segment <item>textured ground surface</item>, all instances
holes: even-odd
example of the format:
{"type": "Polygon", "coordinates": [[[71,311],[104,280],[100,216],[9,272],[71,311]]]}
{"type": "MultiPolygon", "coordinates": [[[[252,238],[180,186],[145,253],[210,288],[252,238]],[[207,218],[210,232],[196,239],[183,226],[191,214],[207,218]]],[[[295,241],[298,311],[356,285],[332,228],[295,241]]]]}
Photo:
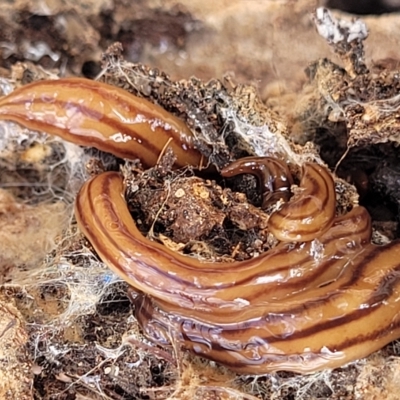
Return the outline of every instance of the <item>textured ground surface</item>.
{"type": "MultiPolygon", "coordinates": [[[[321,2],[306,0],[168,1],[78,0],[9,0],[0,16],[0,75],[1,90],[8,92],[14,83],[25,83],[54,74],[95,76],[103,70],[120,86],[129,77],[135,92],[140,92],[141,83],[150,84],[153,100],[163,86],[168,88],[159,99],[163,106],[173,108],[181,93],[190,98],[184,116],[201,109],[198,121],[187,121],[210,135],[223,129],[233,134],[245,126],[274,126],[274,133],[294,139],[292,156],[322,157],[332,169],[342,160],[337,171],[340,177],[354,184],[374,220],[375,239],[398,237],[399,185],[400,168],[398,153],[399,67],[398,54],[400,16],[396,14],[362,16],[370,32],[365,44],[365,63],[370,70],[352,79],[336,79],[342,67],[352,69],[317,33],[311,14],[321,2]],[[112,50],[102,59],[103,52],[116,41],[122,42],[124,59],[149,65],[169,74],[171,79],[162,74],[156,79],[149,69],[116,63],[112,50]],[[222,111],[217,117],[207,109],[222,92],[226,103],[238,118],[230,121],[222,111]],[[346,100],[354,96],[362,100],[362,110],[346,100]],[[256,86],[235,87],[237,83],[256,86]],[[257,91],[268,109],[256,96],[257,91]]],[[[143,338],[133,317],[128,287],[106,270],[71,221],[74,194],[89,170],[113,166],[112,158],[27,131],[13,124],[1,123],[0,130],[0,263],[2,271],[0,357],[4,373],[0,374],[0,397],[6,399],[305,399],[397,399],[399,391],[400,353],[398,344],[394,343],[368,358],[345,368],[304,377],[281,373],[256,378],[237,376],[222,368],[195,358],[177,348],[163,349],[154,346],[143,338]]],[[[163,175],[161,165],[153,184],[154,193],[144,190],[138,195],[136,206],[141,206],[144,228],[149,228],[158,203],[165,200],[164,189],[189,192],[210,215],[207,219],[219,224],[221,213],[201,200],[206,190],[215,200],[231,196],[236,206],[229,217],[237,223],[258,225],[257,248],[246,246],[234,254],[225,252],[238,242],[247,243],[248,238],[238,230],[236,235],[210,235],[208,242],[199,245],[198,240],[211,230],[185,232],[175,228],[175,236],[164,239],[166,244],[182,250],[181,243],[188,239],[194,242],[190,249],[205,257],[248,258],[271,245],[264,234],[262,214],[254,208],[255,221],[249,220],[247,200],[242,195],[197,178],[163,175]]],[[[253,204],[259,202],[253,180],[240,183],[233,189],[244,190],[253,204]]],[[[353,187],[343,182],[343,206],[354,201],[353,187]]],[[[183,211],[179,196],[169,200],[169,210],[183,211]]],[[[138,187],[150,177],[138,175],[138,187]]],[[[242,150],[240,137],[235,137],[235,145],[242,150]]],[[[220,148],[220,160],[226,156],[225,147],[220,148]]]]}

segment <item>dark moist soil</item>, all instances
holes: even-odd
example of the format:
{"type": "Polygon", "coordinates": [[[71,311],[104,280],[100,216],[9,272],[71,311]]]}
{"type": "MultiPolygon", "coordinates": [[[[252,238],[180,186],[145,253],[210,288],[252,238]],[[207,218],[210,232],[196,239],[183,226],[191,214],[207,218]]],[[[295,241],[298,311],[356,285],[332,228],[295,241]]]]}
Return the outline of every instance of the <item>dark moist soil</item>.
{"type": "MultiPolygon", "coordinates": [[[[174,348],[160,348],[145,341],[133,317],[132,294],[125,283],[110,283],[93,311],[64,326],[52,326],[54,319],[66,311],[72,298],[68,284],[42,284],[27,291],[16,289],[7,293],[24,317],[30,338],[27,349],[34,364],[33,395],[35,399],[76,399],[80,398],[143,399],[175,398],[180,399],[206,399],[233,398],[236,393],[252,393],[260,398],[299,399],[353,399],[362,366],[356,365],[330,372],[329,377],[311,380],[284,373],[259,378],[237,377],[222,368],[193,357],[174,348]],[[205,382],[206,389],[198,389],[205,382]]],[[[286,110],[293,138],[302,144],[309,140],[315,144],[323,160],[342,178],[356,186],[362,204],[370,211],[375,229],[391,239],[399,237],[400,176],[398,95],[400,87],[400,61],[395,59],[382,60],[350,77],[346,64],[339,66],[324,58],[308,68],[308,85],[296,96],[298,103],[307,100],[304,112],[296,112],[282,100],[275,108],[286,110]],[[337,119],[337,107],[343,112],[337,119]]],[[[248,175],[225,181],[213,172],[203,172],[200,177],[191,170],[171,172],[173,155],[167,153],[155,168],[145,171],[133,163],[125,166],[124,173],[129,183],[127,195],[131,212],[142,232],[183,253],[223,262],[248,259],[271,248],[275,243],[266,230],[266,214],[259,209],[261,198],[256,180],[248,175]]],[[[24,9],[14,9],[14,18],[1,18],[2,28],[0,41],[16,43],[15,49],[8,56],[6,46],[1,49],[3,74],[25,84],[48,75],[30,63],[22,47],[24,37],[47,42],[50,51],[32,61],[47,69],[63,67],[70,73],[93,77],[101,70],[99,48],[104,49],[117,40],[123,42],[125,57],[136,62],[149,44],[157,44],[166,37],[177,48],[184,47],[187,33],[184,27],[201,28],[193,17],[182,8],[163,10],[146,10],[143,2],[129,3],[119,1],[114,12],[105,9],[88,22],[71,10],[62,10],[70,26],[85,26],[79,32],[100,33],[74,36],[61,35],[54,16],[35,15],[24,9]]],[[[188,120],[188,124],[197,132],[210,131],[217,143],[221,131],[227,135],[226,145],[214,150],[213,160],[220,168],[232,159],[249,153],[234,136],[234,127],[222,118],[219,107],[236,106],[225,102],[231,90],[217,79],[207,83],[194,79],[181,83],[171,82],[163,72],[137,65],[133,75],[138,72],[148,77],[147,93],[138,93],[158,102],[170,111],[188,120]]],[[[389,360],[400,353],[395,341],[369,358],[372,372],[364,378],[373,390],[386,387],[385,374],[389,375],[389,360]],[[374,373],[374,362],[382,372],[374,373]]],[[[28,182],[45,183],[48,171],[23,162],[10,173],[6,165],[0,177],[2,184],[24,178],[28,182]]],[[[91,160],[86,169],[92,174],[111,169],[118,170],[122,161],[90,149],[91,160]]],[[[91,246],[81,237],[65,252],[74,266],[92,265],[79,251],[91,246]]],[[[57,163],[64,155],[62,148],[54,143],[47,163],[57,163]]],[[[60,168],[53,185],[62,189],[67,186],[68,172],[60,168]]],[[[30,199],[34,188],[26,186],[13,192],[18,199],[30,199]]],[[[251,106],[239,102],[240,108],[258,115],[251,106]]],[[[121,86],[121,76],[108,77],[121,86]]],[[[203,152],[210,152],[206,144],[199,144],[203,152]]]]}
{"type": "MultiPolygon", "coordinates": [[[[241,392],[252,386],[251,379],[233,377],[222,368],[208,367],[199,360],[172,348],[158,348],[143,338],[133,317],[133,309],[126,284],[117,283],[111,285],[97,304],[95,312],[78,318],[73,324],[53,330],[50,338],[45,326],[56,316],[64,312],[71,299],[71,293],[66,285],[43,285],[28,294],[22,293],[16,296],[18,305],[28,323],[28,331],[31,337],[29,352],[35,356],[34,396],[38,399],[75,399],[77,394],[99,398],[101,392],[113,399],[147,399],[166,398],[182,386],[182,371],[200,363],[200,371],[211,371],[209,376],[219,376],[233,388],[239,384],[241,392]]],[[[128,201],[133,216],[144,234],[150,235],[176,251],[222,262],[252,258],[276,244],[266,229],[267,216],[259,207],[261,199],[257,182],[253,177],[245,176],[226,181],[213,171],[204,171],[198,176],[191,170],[172,172],[173,154],[167,152],[155,168],[143,172],[139,164],[129,163],[124,166],[124,173],[128,183],[128,201]]],[[[399,192],[397,145],[391,142],[383,143],[369,142],[364,130],[360,129],[352,135],[352,126],[360,126],[361,110],[346,109],[347,120],[333,124],[321,115],[313,139],[320,147],[320,153],[332,169],[339,163],[338,174],[356,185],[362,203],[369,208],[376,227],[390,238],[397,237],[399,192]],[[348,150],[349,139],[357,135],[360,140],[348,150]]],[[[358,376],[357,366],[331,372],[329,385],[318,381],[307,386],[307,392],[318,398],[351,399],[358,376]]],[[[280,373],[273,378],[257,378],[257,393],[279,393],[282,399],[295,399],[299,391],[300,380],[287,385],[296,375],[280,373]]],[[[363,93],[365,101],[385,98],[383,93],[393,94],[391,79],[386,79],[385,84],[380,84],[365,76],[358,84],[352,81],[353,89],[363,93]]],[[[91,161],[87,164],[88,172],[94,174],[111,169],[117,170],[124,163],[104,153],[90,150],[87,154],[91,161]]],[[[32,179],[43,179],[43,170],[25,170],[21,164],[15,173],[26,175],[32,179]]],[[[334,87],[344,99],[349,84],[344,80],[343,87],[337,80],[334,87]]],[[[70,253],[76,254],[80,247],[91,246],[83,239],[73,244],[70,253]]],[[[380,354],[386,357],[396,354],[396,345],[389,345],[380,354]]],[[[216,119],[213,107],[211,121],[216,132],[224,122],[216,119]]],[[[74,256],[70,261],[75,265],[86,265],[85,257],[74,256]]],[[[212,389],[206,389],[207,396],[222,397],[212,389]]],[[[378,80],[381,75],[396,77],[392,72],[385,70],[377,75],[378,80]]],[[[315,105],[320,110],[321,97],[316,96],[315,105]]],[[[29,197],[29,193],[15,193],[22,198],[29,197]]],[[[214,84],[209,90],[216,93],[218,85],[214,84]]],[[[195,81],[192,88],[201,87],[201,82],[195,81]]],[[[202,108],[205,120],[208,108],[202,108]]],[[[192,386],[186,383],[185,392],[192,386]]],[[[174,98],[165,98],[173,104],[174,98]]],[[[60,180],[61,188],[67,184],[60,180]]],[[[331,70],[339,67],[330,65],[331,70]]]]}
{"type": "MultiPolygon", "coordinates": [[[[34,399],[75,399],[78,394],[92,398],[100,398],[100,392],[112,399],[149,399],[157,398],[145,393],[147,389],[154,391],[159,387],[169,387],[173,381],[174,374],[172,368],[176,368],[176,363],[170,350],[161,350],[134,339],[124,343],[123,336],[130,332],[138,337],[137,325],[132,318],[132,304],[127,295],[128,286],[120,282],[110,286],[100,301],[94,314],[78,318],[73,324],[53,333],[51,338],[42,335],[45,331],[44,325],[39,325],[40,319],[36,317],[36,323],[31,325],[29,332],[32,338],[43,338],[38,341],[32,341],[28,344],[31,353],[44,353],[35,359],[34,399]],[[79,385],[72,384],[76,377],[81,377],[79,385]]],[[[67,294],[65,288],[57,291],[51,286],[38,288],[38,293],[29,293],[39,300],[34,305],[22,294],[18,295],[19,308],[23,311],[28,321],[32,319],[32,308],[36,309],[34,314],[43,313],[46,317],[59,314],[65,304],[67,294]]]]}
{"type": "Polygon", "coordinates": [[[6,2],[0,18],[1,29],[0,40],[5,45],[0,47],[0,66],[7,69],[17,62],[33,61],[47,70],[59,69],[74,75],[82,75],[92,79],[101,72],[100,63],[101,49],[105,49],[116,41],[124,45],[124,56],[131,61],[138,62],[149,46],[159,47],[161,43],[179,49],[184,47],[189,33],[200,28],[201,24],[181,5],[161,7],[154,4],[149,4],[144,0],[129,2],[118,0],[111,2],[107,8],[106,2],[94,0],[82,0],[67,2],[55,2],[50,5],[47,12],[41,13],[39,4],[28,6],[23,1],[13,0],[6,2]]]}
{"type": "MultiPolygon", "coordinates": [[[[220,376],[222,382],[229,382],[229,388],[241,387],[241,392],[252,386],[252,379],[234,377],[222,368],[217,368],[172,348],[160,348],[149,343],[142,337],[135,321],[127,284],[117,283],[110,285],[98,303],[94,313],[80,317],[72,324],[53,330],[50,337],[45,328],[52,321],[52,317],[64,312],[72,296],[66,285],[43,285],[28,294],[22,292],[16,296],[18,305],[28,323],[30,354],[35,355],[34,396],[38,399],[74,399],[78,394],[100,399],[102,393],[114,399],[149,399],[166,398],[178,389],[180,398],[203,398],[181,392],[194,389],[189,382],[182,390],[183,372],[199,364],[207,378],[220,376]]],[[[137,163],[127,163],[123,168],[128,184],[128,201],[133,216],[144,234],[150,235],[177,251],[221,262],[247,259],[269,249],[275,243],[266,230],[266,215],[259,207],[261,199],[257,182],[253,177],[244,176],[231,180],[224,180],[213,171],[203,171],[199,177],[191,170],[172,172],[173,154],[167,153],[155,168],[143,171],[137,163]]],[[[360,126],[361,110],[345,109],[347,120],[332,124],[326,116],[321,116],[313,139],[320,147],[320,153],[332,169],[339,163],[338,173],[357,187],[363,204],[369,208],[376,226],[390,237],[397,237],[399,192],[397,145],[390,142],[385,143],[369,142],[364,130],[353,131],[352,126],[360,126]],[[360,140],[349,150],[349,140],[356,136],[360,140]],[[337,145],[331,146],[334,139],[337,145]]],[[[327,385],[318,380],[306,387],[309,398],[352,399],[358,376],[358,368],[355,366],[332,371],[327,385]]],[[[269,377],[258,378],[255,393],[266,399],[265,393],[279,393],[282,399],[294,399],[301,389],[301,378],[294,382],[295,374],[278,373],[272,381],[269,377]]],[[[393,94],[391,79],[380,85],[365,76],[358,84],[352,81],[353,89],[363,93],[365,101],[385,98],[383,93],[393,94]]],[[[124,164],[104,153],[89,150],[90,161],[87,166],[90,173],[95,174],[108,169],[117,169],[124,164]]],[[[334,87],[344,99],[349,85],[345,80],[336,83],[334,87]]],[[[65,252],[76,254],[80,247],[91,247],[83,238],[65,252]]],[[[380,354],[385,357],[397,354],[396,345],[389,345],[380,354]]],[[[216,109],[212,109],[212,126],[216,131],[225,123],[214,116],[216,109]]],[[[75,256],[69,260],[75,265],[86,265],[85,257],[75,256]]],[[[225,398],[213,389],[206,389],[208,398],[225,398]]],[[[39,172],[33,170],[26,175],[40,178],[39,172]]],[[[386,70],[376,76],[384,75],[396,77],[391,72],[386,70]]],[[[319,110],[321,98],[316,95],[315,105],[319,110]]],[[[197,88],[202,84],[197,81],[190,87],[197,88]]],[[[191,371],[190,380],[200,373],[191,371]]],[[[207,108],[203,108],[203,119],[207,116],[207,108]]],[[[211,90],[215,93],[218,85],[214,84],[211,90]]],[[[22,165],[19,173],[26,174],[22,165]]],[[[176,100],[166,97],[171,104],[176,100]]],[[[30,194],[20,193],[21,198],[30,194]]],[[[340,67],[329,65],[334,70],[340,67]]],[[[380,136],[371,134],[372,139],[380,136]]],[[[195,101],[201,101],[201,95],[195,101]]]]}
{"type": "MultiPolygon", "coordinates": [[[[234,192],[229,188],[222,188],[228,184],[219,177],[219,183],[212,179],[205,179],[195,176],[192,170],[173,172],[171,165],[171,159],[168,155],[163,158],[158,166],[143,173],[137,173],[128,177],[128,204],[140,230],[145,234],[150,231],[153,238],[158,238],[166,245],[185,254],[196,254],[208,260],[223,261],[243,260],[253,257],[269,248],[275,244],[272,238],[268,236],[267,227],[267,214],[257,207],[249,202],[244,194],[239,192],[234,192]]],[[[254,181],[248,188],[248,194],[258,202],[260,197],[257,189],[257,185],[254,181]]]]}

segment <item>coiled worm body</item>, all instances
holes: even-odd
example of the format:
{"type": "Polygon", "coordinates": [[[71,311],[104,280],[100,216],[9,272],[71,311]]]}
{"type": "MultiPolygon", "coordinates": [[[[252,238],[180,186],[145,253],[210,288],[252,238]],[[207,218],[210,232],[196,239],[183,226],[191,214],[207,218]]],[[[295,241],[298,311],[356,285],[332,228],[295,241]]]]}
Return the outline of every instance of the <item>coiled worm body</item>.
{"type": "Polygon", "coordinates": [[[258,178],[262,195],[262,208],[265,208],[281,199],[288,201],[290,197],[290,189],[293,182],[290,172],[286,164],[282,161],[272,157],[246,157],[233,162],[221,170],[221,175],[225,177],[230,177],[242,174],[250,174],[254,175],[258,178]]]}
{"type": "Polygon", "coordinates": [[[395,242],[382,248],[369,243],[371,230],[369,215],[363,207],[357,207],[345,216],[336,219],[330,229],[313,242],[296,244],[283,243],[256,259],[228,264],[205,263],[176,253],[143,237],[130,217],[123,195],[124,189],[121,175],[111,172],[97,176],[83,186],[76,203],[76,215],[81,228],[105,263],[138,290],[150,295],[155,303],[145,296],[137,300],[136,315],[146,333],[156,341],[165,344],[170,331],[176,331],[182,344],[196,353],[220,362],[241,373],[259,374],[279,370],[307,373],[324,368],[333,368],[372,352],[400,335],[400,319],[398,303],[400,296],[400,242],[395,242]]]}
{"type": "Polygon", "coordinates": [[[335,214],[336,198],[333,179],[330,172],[325,168],[317,164],[307,164],[303,169],[303,173],[300,185],[301,192],[293,198],[278,211],[272,214],[269,221],[269,229],[279,240],[284,241],[304,242],[312,240],[327,231],[333,223],[335,214]]]}
{"type": "MultiPolygon", "coordinates": [[[[294,196],[269,218],[269,228],[281,242],[274,248],[254,259],[231,263],[206,263],[174,252],[142,236],[131,217],[124,196],[123,176],[115,172],[102,173],[85,183],[77,196],[75,213],[80,228],[105,263],[142,294],[136,299],[136,315],[144,330],[154,340],[165,345],[171,332],[176,332],[175,339],[194,352],[226,365],[236,371],[249,374],[259,374],[280,370],[308,373],[325,368],[334,368],[375,351],[400,335],[400,241],[379,247],[370,243],[371,229],[370,217],[364,207],[356,207],[344,216],[335,217],[335,198],[334,183],[329,171],[324,166],[308,163],[304,165],[299,189],[294,196]]],[[[168,140],[178,158],[176,165],[200,166],[201,156],[192,145],[193,135],[179,120],[158,107],[105,84],[79,79],[38,82],[19,89],[0,100],[0,118],[13,120],[32,129],[39,129],[79,144],[93,146],[121,157],[139,158],[145,166],[152,166],[168,140]]],[[[290,174],[282,163],[270,159],[267,163],[261,160],[251,161],[264,187],[273,194],[283,191],[284,201],[292,182],[290,174]]],[[[226,177],[248,172],[246,160],[225,169],[226,177]]]]}

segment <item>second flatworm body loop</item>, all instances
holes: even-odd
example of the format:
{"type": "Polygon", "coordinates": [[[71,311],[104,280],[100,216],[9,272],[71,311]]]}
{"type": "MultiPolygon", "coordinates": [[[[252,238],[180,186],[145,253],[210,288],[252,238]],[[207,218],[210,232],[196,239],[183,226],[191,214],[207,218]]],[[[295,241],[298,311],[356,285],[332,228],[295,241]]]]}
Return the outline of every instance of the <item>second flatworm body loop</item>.
{"type": "MultiPolygon", "coordinates": [[[[269,217],[269,229],[280,242],[276,247],[253,259],[229,264],[203,262],[180,254],[145,238],[138,230],[125,201],[125,188],[122,175],[116,172],[106,172],[94,177],[83,185],[76,199],[75,213],[80,229],[106,264],[143,295],[137,299],[136,315],[144,330],[152,339],[164,345],[170,329],[176,330],[176,339],[186,348],[245,374],[261,374],[281,370],[305,373],[341,366],[348,362],[367,355],[400,336],[400,242],[396,241],[384,246],[371,245],[371,220],[364,207],[355,207],[346,215],[335,217],[336,198],[333,178],[329,169],[314,163],[304,163],[299,189],[291,195],[292,178],[284,161],[272,158],[240,160],[221,171],[227,177],[242,173],[257,175],[263,195],[264,206],[278,199],[286,203],[269,217]]],[[[0,99],[0,118],[14,121],[32,129],[40,130],[80,145],[92,146],[120,157],[131,159],[139,158],[144,166],[153,166],[168,142],[177,157],[176,167],[201,167],[202,156],[194,145],[194,136],[184,123],[158,106],[104,83],[72,78],[31,83],[0,99]]]]}

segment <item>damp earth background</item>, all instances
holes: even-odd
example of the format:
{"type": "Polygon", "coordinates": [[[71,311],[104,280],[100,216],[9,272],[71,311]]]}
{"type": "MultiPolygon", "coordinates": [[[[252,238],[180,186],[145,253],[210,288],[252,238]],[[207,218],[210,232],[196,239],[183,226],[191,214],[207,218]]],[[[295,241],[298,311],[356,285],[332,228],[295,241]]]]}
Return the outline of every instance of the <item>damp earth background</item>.
{"type": "MultiPolygon", "coordinates": [[[[298,144],[291,151],[291,157],[322,157],[332,169],[347,149],[348,141],[341,113],[344,109],[347,128],[353,131],[354,147],[338,170],[344,180],[336,183],[342,208],[357,201],[356,190],[345,179],[353,181],[373,217],[376,243],[398,237],[398,185],[400,170],[397,160],[397,52],[399,15],[393,14],[361,17],[370,31],[365,43],[365,64],[371,72],[355,78],[352,88],[370,108],[361,110],[343,101],[349,93],[336,77],[342,68],[351,68],[346,62],[346,54],[331,46],[318,34],[311,16],[320,1],[233,1],[204,6],[204,2],[137,2],[133,5],[120,1],[31,2],[11,1],[2,15],[1,48],[1,89],[7,94],[14,86],[59,75],[83,75],[93,77],[106,65],[108,80],[176,110],[178,94],[184,94],[188,100],[179,112],[185,115],[198,110],[192,127],[209,132],[209,138],[223,126],[227,132],[270,124],[272,135],[291,133],[298,144]],[[225,105],[216,116],[212,109],[217,97],[225,105]],[[105,50],[116,41],[121,42],[124,50],[121,56],[118,45],[105,50]],[[391,99],[390,107],[378,107],[386,99],[391,99]],[[150,67],[132,66],[128,62],[140,62],[150,67]],[[372,130],[369,120],[379,127],[379,134],[372,130]],[[269,109],[264,108],[255,93],[259,94],[269,109]],[[280,114],[277,121],[268,109],[280,114]],[[379,202],[372,201],[379,193],[379,202]]],[[[2,123],[0,143],[0,255],[2,278],[0,310],[2,314],[0,397],[7,399],[207,399],[352,399],[397,398],[400,367],[399,349],[397,341],[369,357],[343,369],[322,372],[306,377],[283,373],[258,378],[237,376],[223,368],[191,356],[177,348],[158,348],[143,337],[133,317],[128,287],[104,267],[71,221],[74,195],[89,174],[116,167],[117,161],[108,155],[75,146],[29,131],[10,123],[2,123]]],[[[261,228],[246,236],[241,232],[265,225],[265,218],[256,206],[259,201],[255,180],[239,181],[231,192],[189,176],[175,176],[169,172],[171,161],[166,157],[152,174],[142,175],[139,165],[126,165],[137,188],[144,188],[132,203],[144,230],[159,229],[172,216],[159,213],[159,204],[165,201],[165,193],[179,193],[167,204],[172,211],[181,209],[179,191],[190,192],[203,209],[206,190],[221,201],[231,195],[237,205],[230,217],[236,224],[246,224],[229,237],[213,236],[210,244],[198,239],[214,227],[205,226],[203,231],[191,231],[191,249],[204,257],[247,259],[271,245],[261,228]],[[228,252],[232,244],[246,243],[233,254],[228,252]],[[155,215],[161,218],[158,227],[153,224],[155,215]]],[[[179,229],[179,218],[175,223],[174,236],[162,235],[164,243],[178,251],[184,249],[185,232],[179,229]]],[[[227,144],[239,154],[250,150],[240,135],[227,144]]],[[[210,207],[213,222],[221,223],[224,217],[210,207]]],[[[226,157],[224,143],[220,142],[220,157],[226,157]]],[[[348,20],[352,17],[335,11],[334,15],[348,20]]]]}

